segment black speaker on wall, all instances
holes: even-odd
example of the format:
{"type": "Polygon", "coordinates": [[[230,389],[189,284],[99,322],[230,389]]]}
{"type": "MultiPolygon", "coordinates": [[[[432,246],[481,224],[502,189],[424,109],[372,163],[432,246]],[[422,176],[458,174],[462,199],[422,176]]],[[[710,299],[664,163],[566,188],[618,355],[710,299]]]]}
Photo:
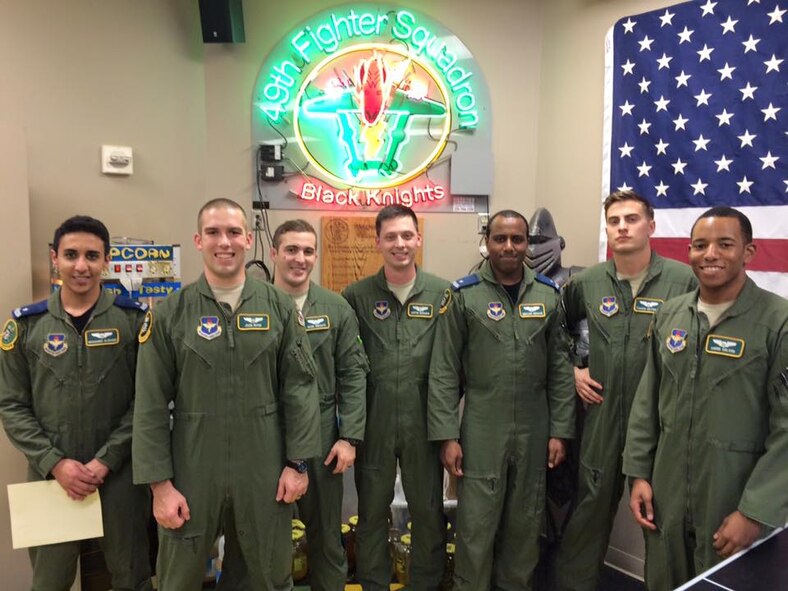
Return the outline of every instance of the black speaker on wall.
{"type": "Polygon", "coordinates": [[[242,0],[199,0],[199,5],[203,39],[204,43],[244,43],[245,39],[242,0]]]}

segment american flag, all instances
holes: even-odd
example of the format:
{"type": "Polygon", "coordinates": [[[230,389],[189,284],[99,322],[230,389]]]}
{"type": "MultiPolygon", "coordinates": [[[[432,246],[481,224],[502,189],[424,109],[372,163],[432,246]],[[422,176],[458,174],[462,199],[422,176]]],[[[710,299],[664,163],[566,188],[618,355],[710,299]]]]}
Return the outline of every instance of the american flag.
{"type": "MultiPolygon", "coordinates": [[[[715,205],[729,205],[743,211],[752,221],[758,251],[747,273],[763,287],[788,298],[788,96],[788,0],[707,0],[687,2],[618,20],[609,33],[606,44],[606,71],[605,164],[603,193],[629,188],[645,196],[656,208],[656,231],[651,244],[658,253],[686,262],[689,228],[700,213],[715,205]]],[[[600,258],[605,258],[607,244],[602,225],[600,258]]]]}

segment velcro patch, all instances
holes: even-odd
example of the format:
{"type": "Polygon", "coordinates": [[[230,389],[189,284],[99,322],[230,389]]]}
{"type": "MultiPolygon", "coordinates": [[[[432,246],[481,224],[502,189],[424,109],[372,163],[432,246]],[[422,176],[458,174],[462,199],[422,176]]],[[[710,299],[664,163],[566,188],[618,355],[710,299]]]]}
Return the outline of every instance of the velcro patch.
{"type": "Polygon", "coordinates": [[[318,331],[322,331],[329,330],[331,327],[330,318],[326,315],[321,315],[319,316],[313,316],[305,317],[305,329],[307,332],[318,331]]]}
{"type": "Polygon", "coordinates": [[[106,329],[85,330],[84,334],[84,339],[85,345],[89,347],[112,346],[116,345],[120,342],[119,331],[117,328],[110,328],[106,329]]]}
{"type": "Polygon", "coordinates": [[[705,352],[709,354],[729,357],[738,359],[742,357],[745,347],[745,340],[738,338],[711,334],[706,338],[705,348],[705,352]]]}
{"type": "Polygon", "coordinates": [[[153,318],[152,313],[149,309],[146,313],[139,331],[138,336],[138,342],[141,344],[145,343],[149,338],[152,332],[153,318]]]}
{"type": "Polygon", "coordinates": [[[546,315],[545,303],[523,303],[518,306],[518,311],[520,318],[544,318],[546,315]]]}
{"type": "Polygon", "coordinates": [[[636,297],[633,304],[634,312],[645,314],[654,314],[660,307],[664,300],[653,298],[636,297]]]}
{"type": "Polygon", "coordinates": [[[4,351],[9,351],[13,349],[18,337],[18,326],[15,320],[11,319],[8,319],[3,328],[2,338],[0,341],[0,348],[4,351]]]}
{"type": "Polygon", "coordinates": [[[266,331],[270,329],[270,318],[268,314],[239,314],[237,317],[237,328],[241,331],[266,331]]]}
{"type": "Polygon", "coordinates": [[[418,318],[429,319],[433,317],[433,304],[415,303],[409,303],[407,310],[407,316],[410,318],[418,318]]]}

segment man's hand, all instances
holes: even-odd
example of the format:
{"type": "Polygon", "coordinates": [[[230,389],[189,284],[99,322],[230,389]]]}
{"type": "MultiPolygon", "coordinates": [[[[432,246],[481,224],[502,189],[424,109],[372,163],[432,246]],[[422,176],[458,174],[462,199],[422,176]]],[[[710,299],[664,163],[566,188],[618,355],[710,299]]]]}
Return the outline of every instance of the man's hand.
{"type": "Polygon", "coordinates": [[[463,477],[462,464],[463,454],[461,444],[455,440],[447,440],[442,443],[440,458],[443,465],[449,473],[456,477],[463,477]]]}
{"type": "Polygon", "coordinates": [[[576,391],[578,395],[585,403],[594,405],[603,403],[604,399],[598,392],[603,390],[603,386],[590,377],[590,373],[588,368],[579,368],[575,367],[574,370],[576,391]]]}
{"type": "Polygon", "coordinates": [[[336,458],[336,466],[332,473],[337,474],[343,473],[348,469],[353,466],[356,456],[356,449],[347,441],[341,439],[336,441],[325,460],[324,465],[329,466],[336,458]]]}
{"type": "Polygon", "coordinates": [[[97,475],[85,465],[77,460],[63,458],[52,468],[51,473],[60,485],[67,493],[71,499],[81,501],[88,495],[93,493],[103,483],[103,479],[97,475]]]}
{"type": "Polygon", "coordinates": [[[760,523],[749,518],[737,510],[725,517],[722,523],[718,529],[713,535],[713,547],[722,558],[726,558],[752,545],[758,538],[761,534],[762,526],[760,523]]]}
{"type": "Polygon", "coordinates": [[[559,438],[550,438],[548,442],[548,468],[552,469],[560,465],[564,460],[566,456],[566,449],[564,441],[559,438]]]}
{"type": "Polygon", "coordinates": [[[289,467],[285,467],[282,472],[279,480],[276,498],[276,502],[292,503],[300,499],[306,493],[309,481],[307,473],[301,473],[289,467]]]}
{"type": "Polygon", "coordinates": [[[102,484],[107,477],[110,471],[109,467],[101,461],[95,458],[85,464],[85,467],[91,471],[100,479],[102,484]]]}
{"type": "Polygon", "coordinates": [[[654,522],[653,495],[653,491],[650,484],[646,479],[634,479],[631,489],[630,503],[629,506],[635,520],[640,526],[650,530],[657,530],[656,526],[654,522]]]}
{"type": "Polygon", "coordinates": [[[190,520],[190,511],[186,499],[174,486],[170,480],[150,484],[153,495],[153,513],[156,520],[161,526],[167,529],[176,529],[181,527],[186,521],[190,520]]]}

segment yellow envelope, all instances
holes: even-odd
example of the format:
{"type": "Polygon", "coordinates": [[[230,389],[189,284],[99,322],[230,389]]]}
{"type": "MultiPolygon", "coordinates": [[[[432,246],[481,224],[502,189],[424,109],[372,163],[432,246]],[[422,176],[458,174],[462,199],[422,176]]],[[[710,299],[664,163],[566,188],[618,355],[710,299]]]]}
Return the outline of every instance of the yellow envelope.
{"type": "Polygon", "coordinates": [[[55,480],[7,485],[9,503],[12,539],[12,545],[14,549],[99,537],[103,536],[101,504],[98,490],[81,501],[72,500],[55,480]]]}

